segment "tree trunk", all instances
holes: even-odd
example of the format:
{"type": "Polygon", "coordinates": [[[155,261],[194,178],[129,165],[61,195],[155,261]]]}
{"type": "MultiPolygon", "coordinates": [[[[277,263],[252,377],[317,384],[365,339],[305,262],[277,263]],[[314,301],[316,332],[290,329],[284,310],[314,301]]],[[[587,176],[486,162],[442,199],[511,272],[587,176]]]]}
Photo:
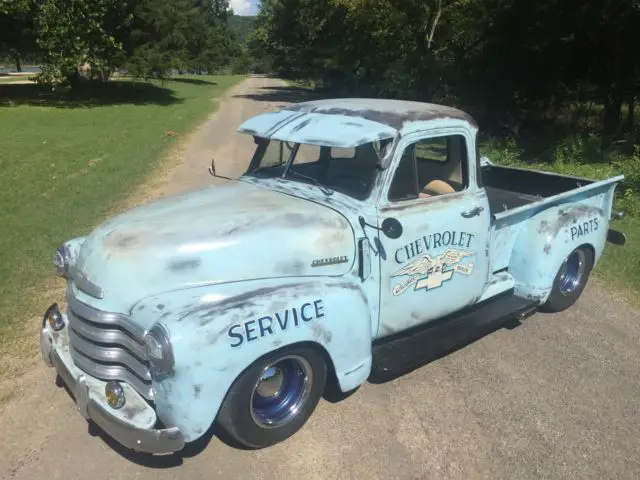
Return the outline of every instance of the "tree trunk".
{"type": "Polygon", "coordinates": [[[620,120],[622,101],[615,87],[614,90],[611,94],[607,96],[604,107],[604,127],[605,133],[610,134],[618,133],[620,126],[620,120]]]}
{"type": "Polygon", "coordinates": [[[624,91],[623,87],[622,66],[622,58],[620,32],[616,30],[613,51],[613,67],[611,73],[611,79],[608,86],[608,91],[605,96],[604,109],[604,130],[606,134],[614,134],[619,133],[620,125],[621,108],[623,101],[624,91]]]}
{"type": "Polygon", "coordinates": [[[99,76],[100,81],[104,82],[108,82],[109,81],[112,74],[112,69],[108,67],[103,67],[98,70],[99,76]]]}
{"type": "Polygon", "coordinates": [[[630,132],[633,130],[634,122],[635,97],[632,91],[629,95],[627,102],[628,104],[628,109],[624,127],[625,127],[625,130],[630,132]]]}
{"type": "Polygon", "coordinates": [[[436,5],[436,12],[432,22],[430,30],[427,37],[427,47],[429,51],[431,48],[436,28],[440,19],[442,12],[442,0],[437,0],[436,5]]]}
{"type": "Polygon", "coordinates": [[[18,72],[22,72],[22,69],[20,57],[21,56],[17,55],[15,56],[16,70],[18,72]]]}

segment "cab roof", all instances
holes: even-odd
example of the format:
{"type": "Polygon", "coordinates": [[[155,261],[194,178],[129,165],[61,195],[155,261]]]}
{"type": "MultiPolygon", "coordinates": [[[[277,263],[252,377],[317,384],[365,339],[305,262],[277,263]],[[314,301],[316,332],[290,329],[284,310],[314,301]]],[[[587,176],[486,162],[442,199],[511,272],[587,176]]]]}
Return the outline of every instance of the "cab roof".
{"type": "Polygon", "coordinates": [[[331,99],[299,103],[291,105],[274,112],[265,113],[254,117],[243,123],[238,131],[260,137],[289,142],[351,148],[377,140],[389,139],[416,129],[419,123],[446,120],[469,124],[475,128],[475,121],[466,113],[457,109],[435,104],[399,100],[357,98],[331,99]]]}

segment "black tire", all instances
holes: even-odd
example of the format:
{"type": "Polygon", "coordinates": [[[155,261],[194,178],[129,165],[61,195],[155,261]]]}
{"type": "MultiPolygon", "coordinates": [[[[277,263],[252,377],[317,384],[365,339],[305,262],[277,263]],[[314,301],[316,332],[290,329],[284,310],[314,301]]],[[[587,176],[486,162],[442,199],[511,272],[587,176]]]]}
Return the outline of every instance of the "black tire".
{"type": "Polygon", "coordinates": [[[539,309],[544,312],[551,313],[560,312],[569,308],[576,302],[582,293],[589,279],[594,263],[594,256],[592,250],[587,247],[581,247],[572,251],[561,266],[555,277],[551,293],[544,305],[539,309]],[[573,272],[577,269],[577,273],[573,272]]]}
{"type": "Polygon", "coordinates": [[[228,392],[219,411],[217,422],[225,432],[242,446],[256,449],[270,446],[289,438],[302,428],[316,407],[324,391],[327,375],[327,368],[324,357],[320,352],[310,346],[293,346],[293,347],[269,354],[254,363],[238,377],[228,392]],[[296,393],[291,397],[300,399],[295,408],[285,402],[289,390],[296,393]],[[269,412],[281,412],[276,400],[279,396],[283,398],[284,406],[282,415],[269,415],[269,412]],[[276,388],[276,393],[271,396],[261,396],[266,390],[276,388]],[[268,405],[272,398],[276,407],[272,408],[266,407],[262,409],[258,407],[268,405]],[[277,387],[277,378],[283,378],[282,382],[277,387]],[[301,380],[306,374],[306,381],[301,380]],[[269,423],[269,418],[276,420],[269,423]],[[297,394],[301,387],[302,393],[297,394]],[[301,369],[296,374],[296,368],[301,369]]]}

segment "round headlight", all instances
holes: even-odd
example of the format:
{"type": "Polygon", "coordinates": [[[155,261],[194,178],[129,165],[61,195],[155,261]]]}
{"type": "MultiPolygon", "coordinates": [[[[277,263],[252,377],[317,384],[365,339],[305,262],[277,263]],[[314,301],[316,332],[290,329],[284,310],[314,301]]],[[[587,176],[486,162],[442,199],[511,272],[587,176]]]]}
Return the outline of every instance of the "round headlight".
{"type": "Polygon", "coordinates": [[[145,337],[145,350],[151,366],[156,372],[169,373],[173,370],[174,362],[173,354],[168,332],[165,327],[160,324],[155,324],[145,337]]]}
{"type": "Polygon", "coordinates": [[[53,303],[47,310],[44,315],[43,327],[45,322],[47,322],[52,330],[56,331],[60,331],[65,326],[65,322],[57,304],[58,303],[53,303]]]}
{"type": "Polygon", "coordinates": [[[66,245],[62,245],[55,251],[53,261],[56,271],[59,276],[66,277],[69,271],[71,256],[69,249],[66,245]]]}

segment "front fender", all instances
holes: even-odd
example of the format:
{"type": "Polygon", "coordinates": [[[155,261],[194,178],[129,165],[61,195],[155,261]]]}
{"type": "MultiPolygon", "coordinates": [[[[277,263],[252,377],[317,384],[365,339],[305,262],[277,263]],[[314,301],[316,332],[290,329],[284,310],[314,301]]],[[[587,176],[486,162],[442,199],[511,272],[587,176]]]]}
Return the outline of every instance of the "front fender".
{"type": "Polygon", "coordinates": [[[587,246],[593,249],[595,262],[600,258],[606,241],[608,226],[608,218],[601,194],[576,204],[567,204],[555,206],[545,210],[526,220],[527,224],[521,229],[515,242],[508,269],[515,279],[515,294],[544,303],[550,295],[555,277],[563,262],[573,249],[582,246],[587,246]]]}
{"type": "Polygon", "coordinates": [[[159,320],[169,331],[176,364],[171,375],[154,375],[155,400],[158,417],[167,425],[179,427],[187,442],[197,439],[207,430],[214,420],[228,390],[236,378],[255,361],[267,353],[301,342],[311,342],[324,350],[333,366],[341,389],[348,392],[366,380],[371,368],[371,331],[370,310],[365,296],[357,282],[341,278],[306,278],[294,280],[269,280],[245,282],[189,289],[147,299],[133,310],[155,310],[159,320]]]}

